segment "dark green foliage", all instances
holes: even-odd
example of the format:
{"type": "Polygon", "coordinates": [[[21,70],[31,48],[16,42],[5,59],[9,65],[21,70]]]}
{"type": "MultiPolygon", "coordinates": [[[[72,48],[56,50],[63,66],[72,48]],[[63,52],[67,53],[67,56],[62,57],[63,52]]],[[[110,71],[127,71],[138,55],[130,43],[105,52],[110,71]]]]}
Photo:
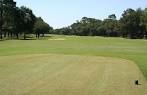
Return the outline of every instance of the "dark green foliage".
{"type": "Polygon", "coordinates": [[[20,8],[20,9],[22,13],[21,16],[23,18],[22,21],[22,25],[24,25],[20,28],[24,31],[22,31],[24,35],[24,39],[26,39],[26,34],[31,33],[33,33],[33,29],[36,19],[36,18],[31,9],[27,8],[23,6],[20,8]]]}
{"type": "Polygon", "coordinates": [[[1,22],[1,26],[0,24],[1,28],[1,40],[2,38],[2,34],[3,32],[4,36],[6,36],[6,32],[10,32],[9,31],[14,29],[14,11],[16,6],[16,2],[15,2],[12,0],[1,0],[1,6],[0,7],[1,11],[0,9],[1,13],[1,18],[0,16],[1,22]]]}
{"type": "Polygon", "coordinates": [[[145,26],[146,22],[143,22],[142,18],[143,20],[143,10],[139,9],[135,10],[137,11],[131,9],[127,9],[122,15],[123,16],[120,20],[123,33],[124,38],[125,37],[128,37],[132,39],[140,38],[144,38],[145,34],[146,28],[145,26]]]}
{"type": "Polygon", "coordinates": [[[40,16],[38,19],[37,17],[37,19],[34,26],[34,31],[36,35],[37,38],[41,37],[40,36],[41,33],[42,35],[43,36],[45,35],[43,34],[48,34],[49,32],[50,31],[54,28],[50,27],[47,23],[46,24],[40,16]]]}
{"type": "Polygon", "coordinates": [[[120,37],[120,36],[128,38],[135,39],[147,38],[147,8],[143,9],[145,10],[139,9],[135,10],[131,9],[127,9],[122,15],[122,17],[118,21],[115,14],[109,15],[108,18],[107,18],[102,21],[97,19],[84,17],[81,20],[74,23],[70,26],[59,29],[53,30],[55,31],[51,33],[69,35],[87,36],[99,36],[116,37],[120,37]]]}
{"type": "Polygon", "coordinates": [[[32,10],[28,8],[23,6],[19,8],[19,7],[16,6],[16,2],[13,1],[15,0],[1,0],[0,3],[1,7],[0,5],[0,38],[2,39],[3,37],[8,38],[8,37],[20,39],[18,37],[23,35],[23,37],[25,40],[27,36],[25,35],[30,34],[36,34],[36,37],[40,38],[40,34],[42,34],[43,37],[45,33],[59,34],[62,35],[69,35],[88,36],[97,36],[116,37],[121,37],[121,36],[126,38],[137,39],[147,38],[147,8],[143,9],[140,9],[140,8],[136,10],[130,9],[125,10],[122,15],[122,17],[118,20],[115,14],[112,14],[108,16],[109,17],[103,20],[103,21],[98,19],[92,18],[84,17],[79,21],[78,21],[67,27],[64,27],[60,29],[57,29],[53,30],[53,28],[48,25],[43,19],[39,18],[38,18],[33,14],[32,10]]]}
{"type": "Polygon", "coordinates": [[[103,21],[102,21],[98,19],[83,17],[80,21],[76,21],[78,22],[72,24],[71,26],[62,28],[60,29],[56,29],[54,33],[58,34],[71,35],[86,36],[118,36],[119,32],[119,23],[116,19],[115,17],[115,19],[111,18],[106,19],[103,21]]]}
{"type": "MultiPolygon", "coordinates": [[[[24,6],[20,7],[21,8],[17,7],[16,6],[16,2],[15,2],[12,0],[1,0],[1,1],[0,5],[1,3],[0,10],[2,15],[1,16],[0,23],[1,21],[1,29],[0,34],[1,32],[1,39],[3,36],[9,38],[7,37],[15,38],[15,36],[18,40],[19,36],[23,35],[24,39],[26,39],[26,34],[32,34],[35,32],[33,31],[35,23],[37,23],[36,17],[33,13],[32,10],[24,6]]],[[[50,30],[46,30],[51,28],[48,28],[48,24],[47,24],[42,20],[42,24],[43,23],[47,25],[43,25],[45,26],[43,31],[41,32],[46,33],[50,30]]]]}

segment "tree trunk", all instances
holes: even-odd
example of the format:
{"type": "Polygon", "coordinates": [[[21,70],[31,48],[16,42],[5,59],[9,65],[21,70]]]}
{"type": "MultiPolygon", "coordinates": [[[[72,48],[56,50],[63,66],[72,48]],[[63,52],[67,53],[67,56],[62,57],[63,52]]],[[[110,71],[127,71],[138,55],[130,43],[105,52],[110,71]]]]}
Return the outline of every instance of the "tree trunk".
{"type": "Polygon", "coordinates": [[[38,34],[38,38],[40,38],[40,34],[38,34]]]}
{"type": "Polygon", "coordinates": [[[5,38],[7,33],[7,32],[5,32],[4,35],[5,38]]]}
{"type": "Polygon", "coordinates": [[[44,37],[44,33],[43,32],[42,37],[44,37]]]}
{"type": "Polygon", "coordinates": [[[19,36],[17,32],[16,35],[17,39],[19,39],[19,36]]]}
{"type": "Polygon", "coordinates": [[[10,33],[8,31],[8,37],[10,37],[10,33]]]}
{"type": "Polygon", "coordinates": [[[38,38],[37,33],[36,34],[36,38],[38,38]]]}
{"type": "Polygon", "coordinates": [[[40,34],[38,32],[37,36],[39,40],[40,37],[40,34]]]}
{"type": "Polygon", "coordinates": [[[1,28],[0,31],[0,39],[3,39],[2,32],[2,25],[0,28],[1,28]]]}
{"type": "Polygon", "coordinates": [[[11,39],[13,35],[13,34],[11,31],[10,35],[11,33],[11,39]]]}
{"type": "Polygon", "coordinates": [[[26,40],[26,34],[24,32],[24,40],[26,40]]]}

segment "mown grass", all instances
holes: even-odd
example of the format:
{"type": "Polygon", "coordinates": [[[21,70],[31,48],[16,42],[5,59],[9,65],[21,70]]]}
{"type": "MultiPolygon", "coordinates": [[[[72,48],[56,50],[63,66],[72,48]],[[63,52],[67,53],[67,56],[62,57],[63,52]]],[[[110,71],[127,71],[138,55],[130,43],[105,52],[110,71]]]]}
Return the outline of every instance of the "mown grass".
{"type": "Polygon", "coordinates": [[[134,61],[139,67],[143,73],[146,78],[147,78],[147,40],[134,40],[119,38],[113,38],[95,37],[86,37],[68,36],[53,36],[51,37],[45,38],[45,40],[14,40],[0,41],[0,56],[13,55],[32,54],[44,54],[53,53],[60,54],[79,55],[84,55],[99,56],[103,56],[116,57],[128,59],[134,61]],[[56,38],[63,38],[66,40],[47,40],[55,37],[56,38]]]}
{"type": "Polygon", "coordinates": [[[105,57],[101,57],[73,55],[51,54],[30,54],[28,55],[23,55],[1,56],[0,59],[0,95],[146,95],[146,82],[142,74],[134,62],[123,59],[117,58],[105,57]],[[134,85],[134,80],[138,79],[139,78],[139,82],[143,85],[139,86],[134,85]]]}

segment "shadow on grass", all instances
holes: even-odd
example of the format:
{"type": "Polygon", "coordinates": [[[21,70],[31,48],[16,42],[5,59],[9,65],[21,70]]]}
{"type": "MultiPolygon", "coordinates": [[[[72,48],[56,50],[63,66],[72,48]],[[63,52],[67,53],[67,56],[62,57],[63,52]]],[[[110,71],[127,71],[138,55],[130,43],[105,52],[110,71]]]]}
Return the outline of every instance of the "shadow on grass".
{"type": "Polygon", "coordinates": [[[40,40],[38,39],[31,39],[25,38],[27,39],[16,39],[19,40],[40,40]]]}
{"type": "Polygon", "coordinates": [[[0,39],[0,42],[5,41],[4,39],[0,39]]]}
{"type": "Polygon", "coordinates": [[[0,40],[1,41],[10,40],[44,40],[52,38],[54,38],[54,35],[47,35],[41,36],[38,38],[35,37],[37,36],[26,35],[26,39],[23,38],[25,37],[21,36],[19,38],[13,37],[8,37],[1,39],[0,40]]]}

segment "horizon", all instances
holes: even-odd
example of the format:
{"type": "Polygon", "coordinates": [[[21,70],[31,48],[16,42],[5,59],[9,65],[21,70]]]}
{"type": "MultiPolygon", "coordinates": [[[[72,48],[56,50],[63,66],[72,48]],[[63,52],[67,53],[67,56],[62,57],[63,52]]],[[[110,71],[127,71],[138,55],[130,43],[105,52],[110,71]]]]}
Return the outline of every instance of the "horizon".
{"type": "Polygon", "coordinates": [[[137,8],[141,8],[143,9],[147,7],[147,1],[145,4],[145,0],[128,0],[130,1],[125,0],[121,1],[115,0],[111,0],[111,2],[106,0],[101,1],[93,0],[89,1],[79,0],[74,0],[70,1],[66,0],[59,1],[55,0],[54,1],[50,0],[44,0],[44,2],[39,1],[35,1],[33,4],[34,1],[28,0],[14,0],[17,2],[17,6],[19,7],[21,6],[25,6],[33,10],[33,13],[38,17],[42,17],[44,20],[46,22],[55,29],[65,27],[70,25],[83,17],[87,17],[94,18],[102,20],[108,17],[108,15],[112,14],[116,14],[118,20],[120,18],[124,10],[131,8],[136,10],[137,8]]]}

